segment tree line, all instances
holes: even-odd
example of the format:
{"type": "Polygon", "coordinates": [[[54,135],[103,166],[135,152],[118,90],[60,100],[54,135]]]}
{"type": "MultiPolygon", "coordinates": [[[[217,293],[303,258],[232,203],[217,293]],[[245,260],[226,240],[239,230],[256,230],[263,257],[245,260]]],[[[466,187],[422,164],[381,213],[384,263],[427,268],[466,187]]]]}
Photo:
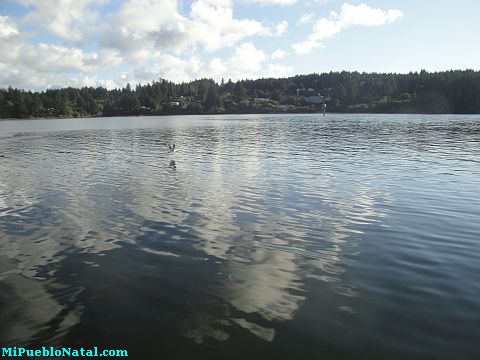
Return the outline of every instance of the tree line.
{"type": "Polygon", "coordinates": [[[138,115],[231,113],[318,112],[325,103],[329,112],[388,113],[453,113],[480,114],[480,71],[466,70],[455,70],[442,72],[412,72],[407,74],[383,73],[333,72],[318,74],[301,75],[285,78],[269,78],[234,82],[230,80],[217,83],[211,79],[202,79],[178,84],[165,80],[160,80],[144,85],[137,84],[134,89],[129,83],[124,88],[108,90],[103,87],[94,87],[50,89],[38,93],[14,88],[0,89],[0,118],[64,117],[138,115]]]}

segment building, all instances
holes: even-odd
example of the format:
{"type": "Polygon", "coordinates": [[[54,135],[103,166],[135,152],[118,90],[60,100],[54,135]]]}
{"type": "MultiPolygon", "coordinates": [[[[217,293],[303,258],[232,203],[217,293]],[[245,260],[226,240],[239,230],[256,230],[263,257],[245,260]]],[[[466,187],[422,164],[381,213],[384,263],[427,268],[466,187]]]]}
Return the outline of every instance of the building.
{"type": "Polygon", "coordinates": [[[313,95],[306,97],[306,102],[310,104],[321,104],[325,101],[325,97],[317,94],[318,95],[313,95]]]}

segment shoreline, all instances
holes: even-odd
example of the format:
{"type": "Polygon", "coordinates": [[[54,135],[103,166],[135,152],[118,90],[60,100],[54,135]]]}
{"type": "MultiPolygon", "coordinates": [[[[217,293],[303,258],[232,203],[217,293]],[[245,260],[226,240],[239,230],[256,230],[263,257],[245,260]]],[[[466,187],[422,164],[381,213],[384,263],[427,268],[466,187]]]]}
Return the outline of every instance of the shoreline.
{"type": "MultiPolygon", "coordinates": [[[[18,118],[0,118],[0,122],[9,121],[17,121],[30,120],[34,121],[39,120],[60,120],[83,119],[107,118],[130,117],[154,117],[177,116],[210,116],[233,115],[245,116],[246,115],[317,115],[323,118],[323,113],[305,112],[296,112],[260,113],[262,112],[254,113],[236,113],[226,112],[224,113],[202,113],[200,114],[184,113],[154,114],[128,115],[98,116],[88,116],[68,117],[64,116],[58,117],[40,117],[18,118]]],[[[480,115],[480,113],[429,113],[419,112],[385,113],[373,113],[375,112],[367,113],[343,112],[329,112],[324,116],[333,115],[466,115],[471,116],[480,115]]]]}

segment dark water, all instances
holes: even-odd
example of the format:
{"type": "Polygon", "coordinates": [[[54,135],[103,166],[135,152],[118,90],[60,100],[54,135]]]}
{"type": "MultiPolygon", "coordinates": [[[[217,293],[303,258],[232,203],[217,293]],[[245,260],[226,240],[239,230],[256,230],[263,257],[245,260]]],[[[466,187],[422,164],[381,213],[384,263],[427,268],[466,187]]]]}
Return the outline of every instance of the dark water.
{"type": "Polygon", "coordinates": [[[0,344],[5,345],[57,345],[126,348],[134,359],[368,359],[479,359],[480,348],[480,116],[404,116],[332,115],[326,116],[253,116],[130,118],[0,122],[0,180],[0,344]],[[179,151],[169,154],[165,142],[175,142],[179,151]],[[168,167],[173,159],[177,168],[168,167]]]}

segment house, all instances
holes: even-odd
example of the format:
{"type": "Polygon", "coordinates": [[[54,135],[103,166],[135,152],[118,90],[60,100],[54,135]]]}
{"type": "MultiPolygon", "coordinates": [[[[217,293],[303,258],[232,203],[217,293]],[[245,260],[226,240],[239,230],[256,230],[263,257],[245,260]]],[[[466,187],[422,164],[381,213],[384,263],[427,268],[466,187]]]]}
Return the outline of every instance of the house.
{"type": "Polygon", "coordinates": [[[296,88],[296,96],[299,97],[306,97],[316,95],[316,93],[315,89],[311,88],[306,89],[302,89],[298,88],[297,90],[296,88]]]}
{"type": "Polygon", "coordinates": [[[260,97],[256,98],[258,97],[254,98],[254,101],[257,102],[265,103],[271,101],[271,99],[270,98],[262,97],[260,97]]]}
{"type": "Polygon", "coordinates": [[[313,95],[306,97],[306,102],[310,104],[320,104],[324,102],[325,101],[325,97],[321,95],[317,94],[318,95],[313,95]]]}

